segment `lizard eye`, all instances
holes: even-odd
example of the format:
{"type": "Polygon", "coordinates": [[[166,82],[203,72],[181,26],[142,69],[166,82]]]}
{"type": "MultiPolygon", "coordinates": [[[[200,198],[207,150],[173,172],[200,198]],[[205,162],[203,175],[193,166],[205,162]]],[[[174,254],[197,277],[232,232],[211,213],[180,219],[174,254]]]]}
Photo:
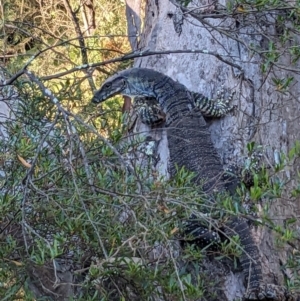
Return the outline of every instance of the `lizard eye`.
{"type": "Polygon", "coordinates": [[[111,87],[111,83],[106,83],[105,85],[104,83],[104,88],[108,89],[109,88],[111,87]]]}

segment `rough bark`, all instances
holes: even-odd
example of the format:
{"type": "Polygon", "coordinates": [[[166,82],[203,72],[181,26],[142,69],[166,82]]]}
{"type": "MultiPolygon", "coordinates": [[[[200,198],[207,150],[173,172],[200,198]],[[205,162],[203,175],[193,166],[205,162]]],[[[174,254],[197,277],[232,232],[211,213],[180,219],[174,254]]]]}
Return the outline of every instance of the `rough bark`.
{"type": "MultiPolygon", "coordinates": [[[[234,102],[237,107],[234,113],[220,120],[209,121],[212,140],[220,155],[224,164],[238,161],[245,151],[248,142],[253,141],[265,147],[265,160],[272,163],[276,162],[276,154],[282,151],[287,153],[295,140],[300,139],[300,134],[298,130],[298,122],[300,105],[296,98],[300,91],[295,84],[287,95],[277,92],[272,81],[272,76],[284,78],[291,74],[287,71],[274,67],[269,74],[263,74],[260,68],[261,58],[249,52],[237,39],[241,39],[247,44],[254,43],[267,47],[264,37],[259,35],[252,38],[249,34],[253,25],[244,27],[244,32],[234,40],[205,25],[194,18],[186,15],[181,34],[177,34],[174,29],[173,21],[171,17],[177,7],[168,0],[159,1],[147,0],[146,5],[145,23],[140,46],[143,50],[148,50],[203,49],[227,56],[240,65],[243,73],[230,65],[218,60],[215,56],[206,54],[178,54],[160,55],[137,59],[134,63],[136,67],[152,68],[169,76],[183,84],[191,90],[202,93],[208,96],[213,96],[223,83],[228,90],[234,89],[237,93],[234,102]]],[[[281,265],[285,263],[290,251],[277,248],[272,230],[260,227],[252,231],[259,247],[264,273],[264,280],[269,283],[282,284],[285,271],[281,270],[281,265]]],[[[281,224],[288,218],[295,217],[294,212],[298,212],[300,205],[287,199],[271,203],[270,215],[275,223],[281,224]]],[[[226,280],[225,290],[228,300],[240,297],[244,290],[240,274],[232,274],[226,280]]],[[[158,150],[160,157],[160,170],[166,172],[168,152],[166,136],[162,134],[158,150]]],[[[292,181],[300,165],[295,164],[284,171],[284,176],[292,181]]],[[[216,27],[220,22],[213,19],[207,19],[216,27]]],[[[269,33],[275,33],[274,23],[268,29],[269,33]]],[[[294,73],[295,82],[299,82],[299,76],[294,73]]],[[[282,64],[287,64],[282,57],[282,64]]]]}

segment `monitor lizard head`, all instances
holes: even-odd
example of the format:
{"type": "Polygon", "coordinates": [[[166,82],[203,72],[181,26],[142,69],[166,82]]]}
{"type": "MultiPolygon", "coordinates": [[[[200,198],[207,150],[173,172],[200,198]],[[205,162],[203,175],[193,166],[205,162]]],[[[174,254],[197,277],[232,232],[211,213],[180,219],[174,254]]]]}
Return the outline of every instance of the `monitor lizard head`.
{"type": "Polygon", "coordinates": [[[100,103],[104,101],[109,98],[119,94],[131,97],[132,98],[136,96],[143,96],[154,97],[153,89],[153,85],[159,73],[152,70],[141,68],[132,68],[119,72],[112,76],[107,79],[103,84],[100,89],[95,92],[93,97],[91,101],[95,103],[100,103]]]}
{"type": "Polygon", "coordinates": [[[126,91],[127,83],[125,79],[121,76],[117,77],[113,76],[109,78],[103,83],[103,84],[100,89],[95,92],[93,97],[91,101],[95,103],[100,103],[106,100],[107,99],[112,97],[118,94],[122,94],[125,95],[126,91]]]}

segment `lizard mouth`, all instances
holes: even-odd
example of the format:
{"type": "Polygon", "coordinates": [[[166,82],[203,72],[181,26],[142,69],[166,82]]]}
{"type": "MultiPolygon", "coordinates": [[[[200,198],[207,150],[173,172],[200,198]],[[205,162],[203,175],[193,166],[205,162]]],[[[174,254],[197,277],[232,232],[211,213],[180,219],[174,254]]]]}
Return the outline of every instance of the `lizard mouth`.
{"type": "Polygon", "coordinates": [[[95,93],[91,100],[92,103],[99,103],[103,102],[108,99],[116,95],[121,94],[123,94],[119,91],[117,91],[113,93],[106,93],[102,91],[99,91],[95,93]]]}
{"type": "Polygon", "coordinates": [[[117,94],[117,93],[109,95],[105,95],[101,94],[103,95],[100,94],[100,95],[97,93],[95,93],[91,100],[92,103],[99,103],[103,102],[109,98],[110,98],[117,94]]]}
{"type": "Polygon", "coordinates": [[[104,99],[100,99],[97,97],[96,96],[95,94],[91,100],[92,103],[99,103],[104,101],[104,99]]]}

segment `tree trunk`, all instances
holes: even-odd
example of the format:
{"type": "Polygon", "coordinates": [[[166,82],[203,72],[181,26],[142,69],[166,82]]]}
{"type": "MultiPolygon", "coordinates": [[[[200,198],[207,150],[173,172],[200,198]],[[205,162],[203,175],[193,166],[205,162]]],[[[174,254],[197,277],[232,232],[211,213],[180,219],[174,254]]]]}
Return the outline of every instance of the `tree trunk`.
{"type": "MultiPolygon", "coordinates": [[[[300,139],[298,116],[300,108],[297,98],[299,94],[299,87],[295,85],[290,88],[288,93],[281,93],[277,91],[272,78],[286,78],[293,75],[295,83],[300,80],[299,76],[277,66],[286,64],[287,58],[281,57],[278,65],[272,68],[265,75],[261,70],[262,58],[257,54],[250,52],[245,45],[258,45],[263,49],[267,49],[268,45],[264,35],[249,35],[263,26],[268,20],[268,27],[263,28],[267,34],[276,34],[276,30],[274,14],[265,14],[260,23],[255,19],[238,20],[227,18],[222,25],[220,19],[202,18],[202,22],[186,13],[184,17],[181,34],[176,33],[173,22],[174,15],[177,17],[176,6],[168,0],[159,1],[153,0],[148,0],[146,4],[144,27],[140,43],[141,51],[192,50],[206,50],[212,54],[196,53],[158,55],[135,59],[135,67],[144,67],[157,70],[169,76],[183,84],[190,90],[201,93],[209,97],[214,97],[223,84],[228,93],[235,89],[236,94],[233,102],[237,109],[231,114],[219,120],[208,120],[211,133],[212,140],[222,159],[224,165],[238,161],[246,151],[247,144],[251,141],[263,146],[265,151],[264,158],[265,162],[278,164],[278,152],[287,153],[291,148],[295,140],[300,139]],[[222,29],[236,26],[236,33],[227,36],[222,29]],[[219,54],[230,63],[219,60],[214,54],[219,54]],[[238,30],[238,22],[243,23],[243,29],[238,30]],[[237,64],[241,69],[235,68],[232,63],[237,64]]],[[[259,247],[265,283],[283,284],[284,277],[290,278],[289,271],[281,268],[286,262],[291,251],[286,248],[278,248],[272,231],[266,228],[258,227],[252,231],[259,247]]],[[[275,225],[283,225],[286,220],[295,216],[299,209],[299,205],[295,199],[283,198],[272,202],[269,213],[275,225]]],[[[242,279],[240,274],[232,274],[226,278],[224,289],[228,300],[232,300],[241,296],[245,290],[242,279]]],[[[166,173],[168,153],[167,143],[162,134],[158,150],[161,159],[159,166],[161,172],[166,173]]],[[[282,177],[292,182],[300,165],[296,163],[292,166],[287,166],[282,173],[282,177]]],[[[204,7],[201,14],[210,13],[215,8],[207,3],[196,1],[199,7],[204,7]]],[[[192,9],[197,5],[190,4],[191,12],[198,12],[192,9]]]]}

